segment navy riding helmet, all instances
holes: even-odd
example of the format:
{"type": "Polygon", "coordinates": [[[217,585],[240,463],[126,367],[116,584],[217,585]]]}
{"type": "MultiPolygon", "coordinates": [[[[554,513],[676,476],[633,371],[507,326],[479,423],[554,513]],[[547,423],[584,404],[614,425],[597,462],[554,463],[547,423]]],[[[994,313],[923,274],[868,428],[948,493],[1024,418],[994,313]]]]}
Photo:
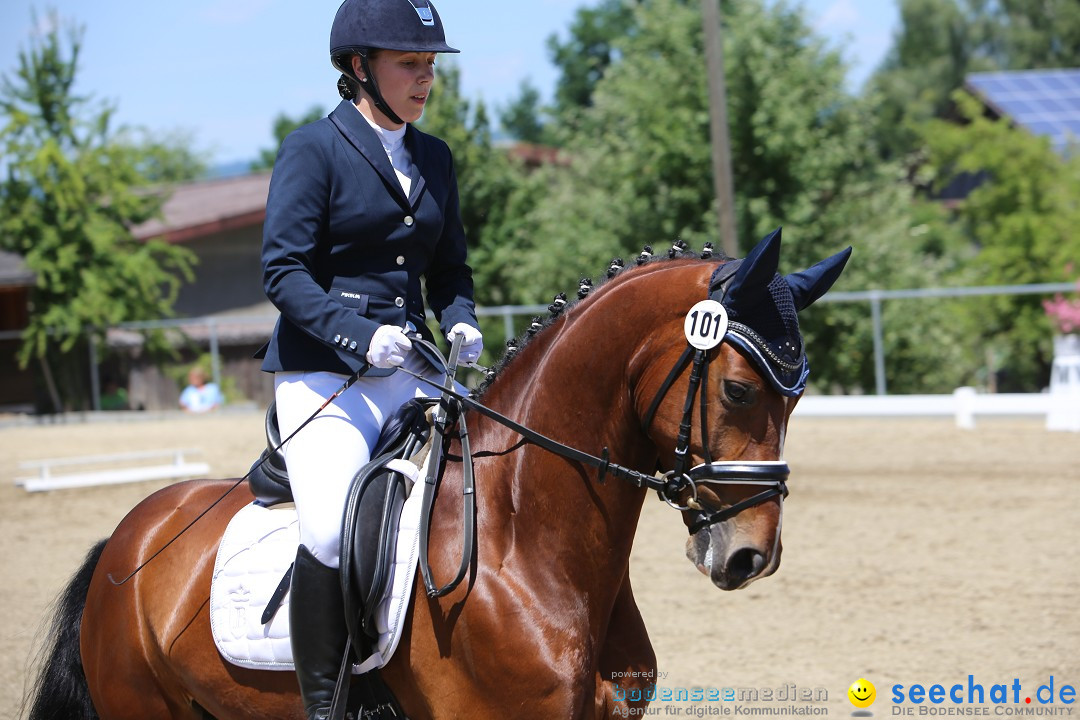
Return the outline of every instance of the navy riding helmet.
{"type": "Polygon", "coordinates": [[[332,65],[348,77],[360,81],[353,71],[351,57],[356,54],[360,57],[366,80],[360,84],[371,97],[378,109],[395,123],[403,122],[389,107],[383,98],[368,65],[369,51],[379,49],[412,52],[456,53],[461,52],[446,43],[443,25],[437,10],[429,0],[345,0],[337,11],[330,34],[330,52],[332,65]]]}

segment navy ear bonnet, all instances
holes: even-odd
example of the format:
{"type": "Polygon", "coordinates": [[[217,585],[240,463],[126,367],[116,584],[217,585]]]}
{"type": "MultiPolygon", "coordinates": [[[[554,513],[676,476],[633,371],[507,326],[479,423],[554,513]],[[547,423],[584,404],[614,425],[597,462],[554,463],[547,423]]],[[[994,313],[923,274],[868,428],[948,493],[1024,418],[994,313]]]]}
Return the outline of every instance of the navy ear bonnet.
{"type": "Polygon", "coordinates": [[[730,261],[721,265],[714,271],[709,284],[709,298],[720,302],[728,312],[729,322],[726,339],[744,351],[778,392],[789,397],[797,396],[805,389],[809,368],[798,320],[798,312],[811,304],[828,290],[839,276],[852,252],[850,247],[800,273],[784,276],[777,273],[782,229],[778,228],[763,239],[744,259],[730,261]]]}

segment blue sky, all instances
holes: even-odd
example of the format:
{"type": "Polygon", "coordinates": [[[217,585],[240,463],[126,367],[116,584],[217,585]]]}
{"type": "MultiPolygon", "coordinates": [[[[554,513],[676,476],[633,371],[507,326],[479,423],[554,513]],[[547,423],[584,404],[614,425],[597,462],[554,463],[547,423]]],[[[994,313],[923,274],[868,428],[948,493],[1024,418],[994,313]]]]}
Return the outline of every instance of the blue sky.
{"type": "MultiPolygon", "coordinates": [[[[157,2],[153,0],[53,0],[47,5],[27,0],[4,0],[0,5],[0,72],[11,76],[19,52],[42,27],[35,27],[30,10],[38,8],[37,26],[45,26],[46,6],[86,27],[77,91],[114,102],[119,122],[159,131],[186,130],[193,136],[197,148],[210,153],[214,164],[250,159],[273,142],[270,124],[277,113],[298,114],[317,104],[330,109],[338,100],[334,86],[337,75],[328,61],[328,35],[339,0],[189,0],[185,2],[157,2]]],[[[438,4],[450,43],[464,52],[457,57],[465,95],[496,107],[505,105],[526,77],[548,98],[557,76],[547,57],[546,40],[551,34],[565,35],[576,9],[592,3],[581,0],[535,0],[511,3],[489,0],[442,0],[438,4]]],[[[850,85],[857,88],[887,51],[896,19],[895,0],[806,0],[804,4],[814,27],[844,53],[851,65],[850,85]]]]}

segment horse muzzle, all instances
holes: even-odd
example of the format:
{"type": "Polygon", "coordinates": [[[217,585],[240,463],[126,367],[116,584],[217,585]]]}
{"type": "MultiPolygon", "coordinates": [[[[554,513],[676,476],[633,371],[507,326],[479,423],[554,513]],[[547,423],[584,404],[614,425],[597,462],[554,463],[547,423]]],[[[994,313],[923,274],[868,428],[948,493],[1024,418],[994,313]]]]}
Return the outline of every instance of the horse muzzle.
{"type": "Polygon", "coordinates": [[[687,544],[687,556],[718,588],[732,590],[744,587],[754,580],[772,574],[778,568],[780,559],[783,500],[788,494],[786,481],[790,471],[785,461],[726,461],[698,465],[683,476],[689,484],[689,496],[683,493],[685,505],[679,507],[684,511],[690,534],[687,544]],[[726,506],[714,507],[699,498],[698,486],[738,486],[750,488],[749,495],[726,506]],[[747,512],[773,499],[777,499],[770,509],[747,512]]]}

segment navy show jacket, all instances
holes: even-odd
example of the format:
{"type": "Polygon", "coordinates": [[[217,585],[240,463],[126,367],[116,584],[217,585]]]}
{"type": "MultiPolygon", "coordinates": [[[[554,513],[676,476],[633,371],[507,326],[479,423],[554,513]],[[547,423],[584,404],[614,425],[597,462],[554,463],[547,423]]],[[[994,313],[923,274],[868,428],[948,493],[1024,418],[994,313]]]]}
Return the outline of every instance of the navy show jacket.
{"type": "MultiPolygon", "coordinates": [[[[263,371],[327,371],[345,374],[387,375],[394,371],[370,367],[365,356],[375,330],[384,323],[404,327],[408,321],[429,341],[433,339],[426,323],[420,276],[426,281],[427,300],[444,335],[459,321],[476,327],[471,270],[466,261],[466,240],[460,217],[457,183],[450,150],[444,141],[407,126],[404,141],[413,162],[411,191],[407,198],[377,135],[354,105],[345,100],[328,116],[288,134],[280,148],[271,179],[264,228],[262,255],[265,293],[281,313],[269,343],[260,352],[263,371]]],[[[414,350],[428,356],[425,349],[414,343],[414,350]]]]}

